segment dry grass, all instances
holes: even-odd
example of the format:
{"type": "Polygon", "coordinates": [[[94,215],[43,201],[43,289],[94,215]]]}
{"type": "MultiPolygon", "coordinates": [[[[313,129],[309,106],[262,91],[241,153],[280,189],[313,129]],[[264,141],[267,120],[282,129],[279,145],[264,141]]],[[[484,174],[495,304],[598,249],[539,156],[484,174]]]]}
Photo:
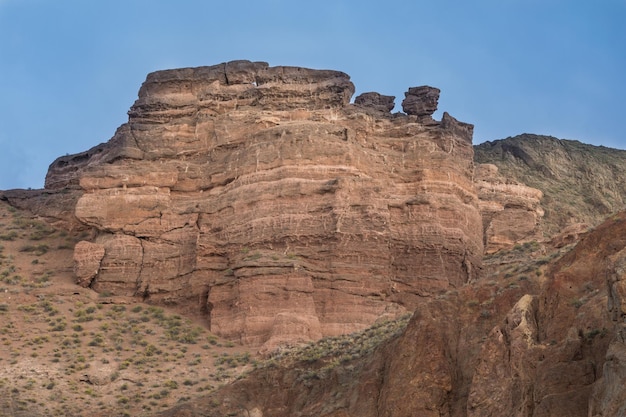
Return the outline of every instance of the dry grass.
{"type": "Polygon", "coordinates": [[[79,237],[55,229],[0,202],[0,357],[0,416],[73,416],[150,415],[190,398],[209,392],[238,377],[252,366],[253,356],[240,347],[217,338],[203,326],[166,309],[126,300],[127,304],[114,304],[90,290],[73,285],[71,258],[73,245],[79,237]]]}
{"type": "Polygon", "coordinates": [[[328,376],[333,369],[338,366],[348,366],[352,362],[371,354],[378,346],[399,335],[404,331],[412,315],[408,314],[395,320],[380,322],[362,331],[334,337],[327,337],[303,346],[280,349],[273,353],[269,359],[255,365],[255,367],[271,367],[275,366],[288,367],[293,367],[300,370],[301,374],[300,379],[305,382],[311,379],[322,379],[328,376]]]}

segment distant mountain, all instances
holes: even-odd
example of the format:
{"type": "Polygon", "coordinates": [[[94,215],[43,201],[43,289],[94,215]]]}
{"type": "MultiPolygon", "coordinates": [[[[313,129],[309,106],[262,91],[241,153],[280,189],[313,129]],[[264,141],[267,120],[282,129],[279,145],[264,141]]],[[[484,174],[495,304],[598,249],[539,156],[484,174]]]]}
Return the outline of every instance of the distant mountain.
{"type": "Polygon", "coordinates": [[[500,175],[541,190],[544,194],[542,205],[545,210],[543,221],[544,234],[552,235],[573,223],[586,223],[592,226],[598,224],[609,215],[623,209],[626,204],[626,151],[585,144],[578,141],[559,139],[548,136],[523,134],[518,136],[487,142],[474,146],[476,163],[487,163],[497,165],[500,175]]]}

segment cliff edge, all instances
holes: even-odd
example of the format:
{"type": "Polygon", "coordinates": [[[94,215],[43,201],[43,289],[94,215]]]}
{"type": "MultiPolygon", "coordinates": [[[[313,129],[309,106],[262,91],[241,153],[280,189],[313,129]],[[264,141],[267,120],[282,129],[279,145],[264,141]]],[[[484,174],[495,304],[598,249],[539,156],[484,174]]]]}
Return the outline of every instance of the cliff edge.
{"type": "Polygon", "coordinates": [[[94,238],[75,245],[77,283],[93,290],[178,306],[182,310],[203,314],[214,333],[245,344],[270,349],[282,343],[312,340],[365,328],[382,317],[395,317],[413,309],[420,297],[436,294],[475,279],[481,266],[483,234],[473,178],[472,126],[457,121],[445,112],[442,121],[432,120],[440,90],[426,86],[409,88],[402,104],[405,114],[390,114],[394,97],[367,92],[349,104],[355,89],[348,75],[341,72],[290,67],[272,67],[262,62],[237,61],[206,67],[160,71],[148,75],[130,112],[128,122],[120,127],[110,141],[80,154],[61,157],[50,166],[45,189],[52,194],[62,191],[80,194],[73,211],[80,224],[94,229],[94,238]]]}

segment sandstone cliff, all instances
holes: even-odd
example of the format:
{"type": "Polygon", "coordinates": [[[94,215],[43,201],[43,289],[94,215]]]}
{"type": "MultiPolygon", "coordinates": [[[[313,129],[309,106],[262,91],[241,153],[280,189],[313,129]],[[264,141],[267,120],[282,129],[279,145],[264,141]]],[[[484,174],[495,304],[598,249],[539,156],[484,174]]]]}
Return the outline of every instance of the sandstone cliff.
{"type": "Polygon", "coordinates": [[[544,239],[540,223],[544,213],[541,203],[543,193],[539,190],[500,175],[497,166],[492,164],[477,164],[475,171],[475,182],[479,199],[479,207],[482,217],[485,252],[490,253],[509,248],[520,242],[539,241],[544,239]]]}
{"type": "Polygon", "coordinates": [[[77,282],[92,289],[203,312],[214,332],[245,344],[270,348],[284,342],[305,341],[362,329],[383,316],[393,317],[413,309],[420,297],[458,287],[478,277],[483,249],[481,221],[473,178],[472,126],[457,121],[445,113],[441,122],[432,120],[440,90],[428,87],[410,87],[402,104],[406,114],[392,115],[393,97],[368,92],[349,104],[355,88],[345,73],[289,67],[272,67],[260,62],[236,61],[209,67],[161,71],[149,75],[129,113],[129,119],[109,142],[80,154],[62,157],[52,164],[46,179],[47,191],[80,193],[73,212],[81,225],[93,228],[96,237],[75,247],[77,282]]]}

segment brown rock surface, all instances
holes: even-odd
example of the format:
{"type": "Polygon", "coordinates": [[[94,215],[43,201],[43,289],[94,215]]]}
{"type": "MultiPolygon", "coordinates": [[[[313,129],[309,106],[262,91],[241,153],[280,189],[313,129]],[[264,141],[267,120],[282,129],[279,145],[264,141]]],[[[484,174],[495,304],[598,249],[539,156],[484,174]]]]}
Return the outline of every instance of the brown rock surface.
{"type": "Polygon", "coordinates": [[[76,203],[82,194],[81,190],[71,189],[64,189],[60,191],[40,190],[27,190],[15,189],[13,190],[0,191],[0,201],[6,201],[12,206],[22,210],[26,210],[36,214],[50,224],[57,227],[74,232],[90,228],[79,222],[74,215],[74,210],[76,203]]]}
{"type": "Polygon", "coordinates": [[[76,283],[84,287],[89,287],[100,270],[101,262],[105,252],[104,246],[86,241],[81,241],[76,244],[74,248],[74,273],[76,277],[76,283]]]}
{"type": "MultiPolygon", "coordinates": [[[[523,294],[523,289],[496,290],[486,302],[480,301],[493,284],[473,284],[437,297],[422,300],[403,333],[383,343],[370,353],[357,359],[336,362],[319,357],[303,362],[276,364],[259,369],[247,378],[209,396],[165,412],[163,416],[215,416],[254,410],[258,415],[285,416],[447,416],[451,417],[506,416],[529,417],[567,416],[620,416],[624,410],[625,353],[623,336],[624,316],[622,278],[626,263],[626,213],[622,213],[583,237],[577,246],[549,265],[544,284],[537,294],[523,294]],[[509,311],[502,318],[489,316],[503,310],[521,290],[523,295],[510,305],[509,311]],[[335,363],[331,371],[324,371],[329,363],[335,363]],[[611,289],[607,298],[607,281],[611,289]]],[[[338,351],[355,348],[352,344],[340,341],[338,351]]]]}
{"type": "Polygon", "coordinates": [[[501,249],[508,248],[519,242],[544,239],[540,225],[540,221],[544,213],[543,209],[540,204],[541,199],[543,195],[541,191],[517,182],[506,179],[498,174],[498,166],[491,164],[477,164],[475,171],[475,181],[479,198],[479,206],[482,217],[486,252],[491,253],[501,249]]]}
{"type": "Polygon", "coordinates": [[[371,108],[378,111],[389,113],[395,106],[394,102],[395,98],[394,96],[387,96],[374,92],[368,92],[360,95],[355,98],[355,104],[362,107],[371,108]]]}
{"type": "Polygon", "coordinates": [[[543,290],[535,297],[525,296],[508,315],[503,324],[495,327],[482,347],[472,382],[468,403],[468,416],[514,415],[525,416],[557,416],[620,415],[604,412],[612,409],[624,395],[624,390],[612,386],[622,371],[619,355],[614,355],[620,344],[612,340],[619,332],[619,319],[615,321],[615,330],[608,313],[615,310],[616,303],[607,301],[615,298],[613,288],[608,299],[606,289],[615,279],[615,264],[607,263],[607,258],[622,260],[626,243],[624,221],[626,213],[622,212],[582,238],[578,245],[551,266],[543,290]]]}
{"type": "Polygon", "coordinates": [[[475,163],[480,164],[486,163],[497,165],[501,176],[513,181],[541,190],[543,197],[541,203],[545,213],[540,225],[546,238],[552,237],[571,225],[584,223],[593,227],[601,223],[610,215],[626,208],[626,151],[585,144],[572,140],[558,139],[553,137],[529,134],[523,134],[518,136],[490,142],[485,142],[475,146],[475,163]]]}
{"type": "Polygon", "coordinates": [[[51,165],[45,184],[51,189],[82,188],[82,193],[75,206],[75,215],[82,225],[96,229],[95,247],[80,246],[77,259],[100,259],[100,247],[105,249],[97,274],[81,272],[81,282],[91,282],[91,288],[205,313],[212,330],[233,340],[270,349],[285,341],[304,341],[363,329],[382,316],[393,317],[413,307],[421,297],[458,287],[478,276],[483,248],[481,226],[474,186],[471,138],[472,127],[445,114],[441,123],[432,120],[440,90],[429,87],[410,88],[405,104],[409,115],[389,115],[394,100],[387,96],[362,95],[357,106],[348,104],[355,89],[345,73],[289,67],[269,67],[266,63],[238,61],[207,67],[162,71],[148,75],[129,114],[129,120],[110,141],[80,155],[61,157],[51,165]]]}
{"type": "Polygon", "coordinates": [[[624,232],[626,217],[623,213],[608,220],[617,240],[611,246],[611,252],[606,260],[607,267],[608,295],[608,304],[609,316],[613,324],[612,329],[615,335],[607,351],[602,372],[602,378],[594,385],[588,416],[597,417],[622,416],[626,414],[626,265],[626,236],[624,232]]]}
{"type": "Polygon", "coordinates": [[[411,87],[405,94],[405,98],[402,103],[403,110],[408,114],[417,116],[421,121],[428,122],[432,121],[432,115],[437,109],[440,90],[436,88],[428,86],[422,86],[418,87],[411,87]]]}

